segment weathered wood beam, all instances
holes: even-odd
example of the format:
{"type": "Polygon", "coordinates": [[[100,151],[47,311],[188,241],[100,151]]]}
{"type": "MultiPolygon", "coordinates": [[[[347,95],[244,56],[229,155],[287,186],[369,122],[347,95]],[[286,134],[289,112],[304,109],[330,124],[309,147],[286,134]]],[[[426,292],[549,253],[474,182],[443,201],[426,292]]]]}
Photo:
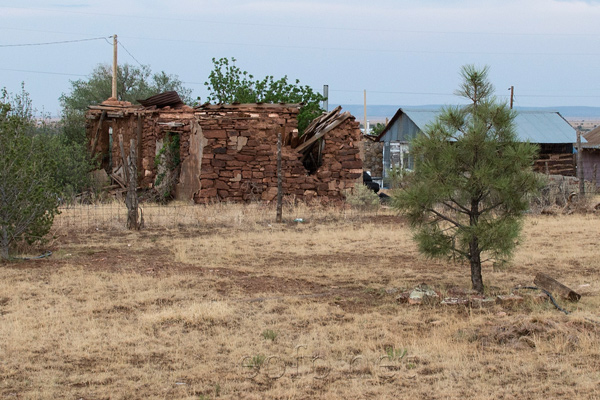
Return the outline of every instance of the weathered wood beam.
{"type": "Polygon", "coordinates": [[[303,152],[312,146],[316,141],[335,128],[340,125],[348,119],[351,118],[351,114],[348,112],[344,112],[340,117],[323,129],[314,135],[313,137],[302,144],[295,149],[298,152],[303,152]]]}
{"type": "Polygon", "coordinates": [[[99,139],[99,135],[101,130],[102,124],[106,116],[106,111],[102,111],[99,121],[92,144],[91,149],[91,158],[93,159],[94,156],[96,151],[96,147],[99,139]]]}
{"type": "Polygon", "coordinates": [[[535,277],[534,281],[535,285],[551,293],[560,295],[562,297],[570,301],[577,302],[581,297],[581,295],[575,292],[566,286],[547,275],[542,273],[538,273],[535,277]]]}

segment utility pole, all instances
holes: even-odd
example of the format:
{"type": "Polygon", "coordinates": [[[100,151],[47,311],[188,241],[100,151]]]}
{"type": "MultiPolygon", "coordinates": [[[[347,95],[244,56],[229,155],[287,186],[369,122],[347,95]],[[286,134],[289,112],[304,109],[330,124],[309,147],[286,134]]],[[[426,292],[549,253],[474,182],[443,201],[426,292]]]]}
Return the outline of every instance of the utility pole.
{"type": "Polygon", "coordinates": [[[113,70],[112,81],[112,93],[111,98],[112,96],[115,100],[119,99],[117,97],[117,70],[118,66],[117,59],[117,46],[118,42],[116,33],[113,36],[113,65],[112,72],[113,70]]]}
{"type": "Polygon", "coordinates": [[[364,135],[366,136],[368,132],[367,131],[367,99],[366,88],[364,91],[364,135]]]}
{"type": "Polygon", "coordinates": [[[328,112],[328,96],[329,98],[328,91],[328,85],[324,85],[323,88],[323,96],[325,99],[323,102],[323,109],[326,111],[324,112],[328,112]]]}
{"type": "Polygon", "coordinates": [[[511,86],[510,89],[510,109],[513,109],[514,93],[514,86],[511,86]]]}
{"type": "Polygon", "coordinates": [[[576,173],[577,171],[577,177],[579,180],[579,193],[580,195],[578,199],[580,201],[585,194],[585,185],[583,169],[582,154],[581,133],[578,129],[577,134],[577,154],[576,158],[577,168],[576,173]]]}

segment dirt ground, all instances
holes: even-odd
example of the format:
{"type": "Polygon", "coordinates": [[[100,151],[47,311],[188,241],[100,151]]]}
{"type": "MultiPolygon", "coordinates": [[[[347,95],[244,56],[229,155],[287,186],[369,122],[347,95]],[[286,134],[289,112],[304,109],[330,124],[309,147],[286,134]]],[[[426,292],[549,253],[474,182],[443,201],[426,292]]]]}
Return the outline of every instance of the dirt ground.
{"type": "Polygon", "coordinates": [[[425,282],[446,297],[466,292],[470,287],[469,268],[460,262],[426,259],[418,253],[405,220],[389,210],[365,213],[331,209],[298,209],[288,213],[284,224],[274,224],[274,212],[234,206],[218,210],[219,218],[173,228],[150,227],[137,233],[114,227],[58,230],[50,245],[54,255],[45,259],[0,264],[0,397],[8,399],[194,399],[237,398],[260,399],[414,398],[433,399],[476,398],[519,399],[559,398],[600,398],[600,288],[599,215],[528,216],[517,254],[509,267],[484,267],[487,295],[509,294],[516,285],[531,285],[536,272],[546,272],[583,295],[579,303],[558,302],[572,314],[566,315],[531,293],[520,292],[526,300],[518,305],[493,305],[484,309],[434,304],[409,305],[396,300],[401,293],[425,282]]]}

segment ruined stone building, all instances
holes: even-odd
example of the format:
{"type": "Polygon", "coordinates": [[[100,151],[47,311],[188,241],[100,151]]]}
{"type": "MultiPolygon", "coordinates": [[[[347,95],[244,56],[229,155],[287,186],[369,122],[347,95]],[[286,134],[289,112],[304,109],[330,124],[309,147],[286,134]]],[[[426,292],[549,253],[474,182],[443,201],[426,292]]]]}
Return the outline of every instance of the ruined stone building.
{"type": "Polygon", "coordinates": [[[278,133],[282,138],[282,157],[283,193],[305,201],[317,198],[323,203],[342,200],[362,176],[363,163],[360,152],[361,133],[358,122],[348,113],[340,113],[340,107],[316,119],[299,138],[297,128],[297,118],[301,104],[255,104],[205,105],[194,108],[184,105],[175,92],[166,92],[135,105],[110,99],[97,106],[90,106],[86,116],[86,128],[91,153],[98,156],[102,167],[117,182],[123,182],[123,154],[129,154],[130,140],[134,138],[137,148],[137,163],[140,187],[149,189],[161,184],[167,177],[172,178],[174,195],[177,199],[197,202],[273,200],[277,193],[277,147],[278,133]],[[170,150],[173,154],[166,160],[170,150]]]}

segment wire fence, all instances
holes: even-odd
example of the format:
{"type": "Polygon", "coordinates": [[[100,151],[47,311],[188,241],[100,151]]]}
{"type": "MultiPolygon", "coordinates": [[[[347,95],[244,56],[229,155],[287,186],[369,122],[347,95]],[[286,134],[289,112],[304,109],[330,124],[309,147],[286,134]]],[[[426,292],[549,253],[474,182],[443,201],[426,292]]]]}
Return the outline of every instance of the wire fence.
{"type": "MultiPolygon", "coordinates": [[[[140,204],[140,210],[144,229],[161,229],[180,228],[233,227],[245,225],[274,223],[276,216],[275,205],[258,202],[249,204],[229,203],[218,203],[207,205],[201,205],[182,203],[172,203],[165,205],[146,203],[140,204]]],[[[60,214],[55,215],[53,229],[58,230],[126,230],[127,208],[123,202],[112,202],[108,203],[68,205],[60,208],[60,214]]],[[[284,219],[294,220],[296,218],[347,218],[355,213],[342,208],[311,207],[304,205],[284,205],[284,219]]]]}
{"type": "MultiPolygon", "coordinates": [[[[126,229],[127,209],[123,203],[87,204],[61,207],[60,214],[54,218],[54,229],[109,230],[115,230],[126,229]]],[[[143,204],[139,206],[144,228],[163,228],[188,227],[198,226],[210,219],[216,219],[215,211],[209,210],[205,207],[196,205],[185,205],[181,204],[173,205],[143,204]]]]}

